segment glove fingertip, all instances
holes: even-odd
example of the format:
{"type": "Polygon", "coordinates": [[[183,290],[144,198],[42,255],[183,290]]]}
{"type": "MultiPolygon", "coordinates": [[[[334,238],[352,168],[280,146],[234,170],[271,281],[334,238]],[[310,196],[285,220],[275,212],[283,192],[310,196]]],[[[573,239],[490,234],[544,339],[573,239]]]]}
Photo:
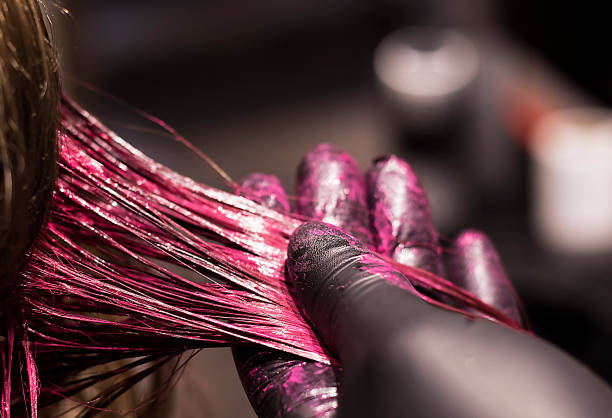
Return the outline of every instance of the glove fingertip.
{"type": "Polygon", "coordinates": [[[335,145],[325,143],[319,145],[305,155],[298,168],[297,174],[296,191],[297,198],[296,205],[298,213],[310,219],[329,223],[343,228],[369,245],[371,241],[368,220],[365,180],[355,160],[348,154],[335,145]]]}
{"type": "Polygon", "coordinates": [[[375,245],[379,253],[389,256],[403,264],[423,269],[443,277],[444,273],[440,248],[438,244],[438,236],[433,225],[427,196],[418,178],[408,163],[397,156],[391,155],[376,159],[374,163],[367,173],[368,201],[375,245]]]}
{"type": "Polygon", "coordinates": [[[290,204],[286,193],[280,181],[276,176],[262,173],[251,173],[243,178],[239,183],[237,191],[239,195],[246,197],[271,209],[275,210],[282,213],[290,213],[290,204]]]}
{"type": "Polygon", "coordinates": [[[493,244],[486,234],[474,229],[469,229],[460,233],[455,240],[453,248],[449,255],[449,278],[453,282],[476,296],[486,303],[498,309],[517,322],[522,324],[521,304],[517,294],[504,268],[500,258],[493,244]]]}

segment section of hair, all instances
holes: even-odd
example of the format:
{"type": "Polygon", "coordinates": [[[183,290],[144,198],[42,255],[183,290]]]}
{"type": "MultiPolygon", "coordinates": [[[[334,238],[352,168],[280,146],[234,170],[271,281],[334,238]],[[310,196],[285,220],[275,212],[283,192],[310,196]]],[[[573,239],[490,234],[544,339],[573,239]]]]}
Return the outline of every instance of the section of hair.
{"type": "Polygon", "coordinates": [[[45,27],[38,0],[3,0],[0,4],[0,293],[11,282],[24,262],[27,250],[36,238],[47,216],[51,202],[51,196],[56,170],[57,128],[58,124],[60,91],[56,56],[45,27]]]}

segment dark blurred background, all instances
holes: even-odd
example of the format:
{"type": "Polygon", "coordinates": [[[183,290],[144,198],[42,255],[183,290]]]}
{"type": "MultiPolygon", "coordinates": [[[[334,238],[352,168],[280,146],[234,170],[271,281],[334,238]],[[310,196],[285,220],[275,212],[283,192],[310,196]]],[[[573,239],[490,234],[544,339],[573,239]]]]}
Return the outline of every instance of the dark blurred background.
{"type": "MultiPolygon", "coordinates": [[[[67,90],[114,129],[149,154],[182,173],[214,185],[223,185],[202,162],[169,138],[149,131],[154,127],[128,109],[92,90],[92,86],[166,121],[205,152],[236,179],[256,170],[276,174],[292,192],[294,171],[302,155],[321,141],[334,142],[356,157],[363,169],[377,155],[395,153],[410,161],[426,186],[440,234],[449,238],[468,225],[486,230],[497,244],[508,271],[525,303],[536,333],[564,348],[612,383],[612,195],[612,58],[606,49],[611,25],[600,1],[571,2],[500,0],[313,0],[306,2],[266,1],[63,0],[71,16],[59,16],[57,34],[67,90]]],[[[164,416],[231,417],[253,415],[233,370],[229,350],[210,350],[197,356],[165,408],[164,416]]]]}

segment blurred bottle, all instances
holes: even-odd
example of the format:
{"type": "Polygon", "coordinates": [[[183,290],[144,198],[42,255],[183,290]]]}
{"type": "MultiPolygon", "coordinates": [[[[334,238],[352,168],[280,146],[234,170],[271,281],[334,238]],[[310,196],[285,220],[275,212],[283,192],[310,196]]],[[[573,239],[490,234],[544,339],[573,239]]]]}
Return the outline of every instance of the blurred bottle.
{"type": "Polygon", "coordinates": [[[533,227],[542,243],[550,249],[563,253],[584,255],[603,253],[612,251],[612,110],[598,107],[581,107],[556,111],[543,118],[536,126],[530,145],[532,157],[532,196],[533,206],[531,216],[533,227]]]}
{"type": "Polygon", "coordinates": [[[388,106],[391,123],[395,127],[404,152],[423,182],[431,203],[434,221],[442,231],[453,230],[463,223],[472,210],[470,181],[465,174],[464,164],[466,133],[472,130],[468,127],[473,123],[474,107],[474,86],[479,70],[479,54],[473,42],[459,31],[425,26],[404,28],[393,32],[381,41],[374,55],[374,68],[384,99],[388,106]]]}

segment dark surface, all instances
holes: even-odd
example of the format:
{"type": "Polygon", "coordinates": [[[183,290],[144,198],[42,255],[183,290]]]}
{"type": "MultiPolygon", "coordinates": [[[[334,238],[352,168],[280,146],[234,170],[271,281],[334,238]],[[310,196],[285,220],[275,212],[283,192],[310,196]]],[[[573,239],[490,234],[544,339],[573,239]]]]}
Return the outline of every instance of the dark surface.
{"type": "Polygon", "coordinates": [[[557,2],[553,0],[540,0],[536,2],[521,0],[504,0],[501,16],[512,33],[525,44],[535,49],[557,68],[562,69],[564,74],[583,89],[609,106],[612,102],[612,79],[609,75],[612,71],[612,58],[605,52],[609,44],[610,34],[610,19],[607,4],[601,1],[589,0],[578,3],[574,2],[557,2]]]}

